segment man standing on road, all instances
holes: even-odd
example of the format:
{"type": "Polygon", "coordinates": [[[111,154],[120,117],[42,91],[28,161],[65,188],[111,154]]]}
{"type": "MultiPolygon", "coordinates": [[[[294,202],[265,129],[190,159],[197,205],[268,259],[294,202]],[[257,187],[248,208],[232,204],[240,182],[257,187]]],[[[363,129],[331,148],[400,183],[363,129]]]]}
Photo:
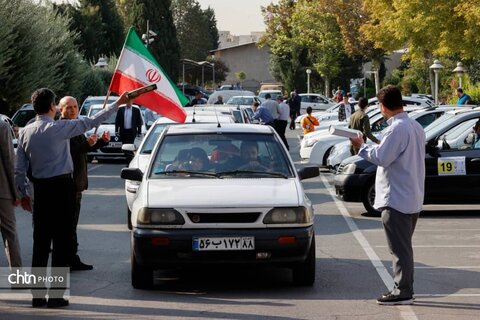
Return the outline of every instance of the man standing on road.
{"type": "MultiPolygon", "coordinates": [[[[70,152],[73,163],[73,178],[75,186],[75,192],[76,196],[72,243],[71,253],[69,262],[70,270],[74,271],[81,270],[92,270],[93,266],[82,262],[78,254],[78,245],[77,228],[81,206],[82,192],[88,188],[87,161],[87,153],[98,149],[108,144],[110,140],[109,132],[105,131],[102,135],[102,139],[98,140],[96,134],[90,135],[88,139],[82,134],[70,138],[70,152]]],[[[78,104],[75,98],[70,96],[64,96],[59,103],[59,107],[61,114],[60,120],[73,120],[78,118],[78,104]]]]}
{"type": "Polygon", "coordinates": [[[353,146],[360,149],[358,155],[378,166],[376,174],[375,189],[376,190],[374,207],[382,212],[382,219],[390,252],[393,257],[394,287],[391,291],[377,299],[377,304],[386,305],[413,304],[414,261],[412,243],[412,239],[417,220],[423,204],[425,171],[425,133],[421,126],[415,121],[409,118],[403,109],[401,92],[397,87],[389,85],[380,90],[377,95],[381,112],[387,121],[389,125],[379,145],[365,145],[362,135],[351,139],[353,146]]]}
{"type": "Polygon", "coordinates": [[[297,90],[296,90],[291,93],[291,94],[290,98],[288,102],[290,109],[290,118],[291,116],[290,130],[295,130],[296,124],[295,126],[295,122],[296,118],[300,115],[301,103],[301,98],[298,93],[297,90]]]}
{"type": "Polygon", "coordinates": [[[271,95],[272,94],[268,93],[264,95],[266,100],[261,103],[261,107],[265,107],[270,113],[273,118],[273,127],[276,128],[276,123],[278,118],[279,112],[279,107],[277,101],[271,99],[271,95]]]}
{"type": "MultiPolygon", "coordinates": [[[[361,97],[358,102],[359,110],[353,113],[350,119],[349,126],[347,127],[361,131],[363,134],[363,139],[365,143],[367,138],[368,138],[375,143],[380,143],[380,140],[378,139],[372,134],[370,124],[369,118],[366,114],[365,111],[368,105],[368,101],[365,97],[361,97]]],[[[359,149],[355,148],[351,145],[350,151],[352,155],[358,154],[359,149]]]]}
{"type": "MultiPolygon", "coordinates": [[[[22,206],[25,210],[32,211],[32,205],[27,191],[26,174],[30,166],[34,187],[33,220],[33,248],[32,267],[41,269],[36,271],[38,277],[46,277],[46,270],[49,257],[50,247],[52,244],[52,267],[68,267],[71,245],[73,220],[75,209],[75,188],[72,175],[73,171],[73,164],[69,149],[69,139],[99,125],[106,120],[117,110],[119,105],[129,102],[125,92],[115,103],[102,110],[92,117],[66,121],[62,120],[54,121],[56,111],[55,100],[55,94],[46,87],[35,91],[32,95],[32,104],[37,116],[35,121],[25,127],[20,133],[18,142],[15,175],[16,184],[22,196],[21,201],[22,206]]],[[[63,290],[59,290],[52,294],[52,290],[48,291],[49,296],[48,303],[46,297],[47,289],[42,282],[37,289],[32,290],[32,307],[42,307],[46,305],[52,308],[68,306],[69,301],[63,298],[63,290]]]]}
{"type": "Polygon", "coordinates": [[[139,108],[134,108],[130,102],[124,107],[119,108],[116,115],[115,124],[115,131],[120,138],[123,144],[133,144],[136,136],[142,134],[142,125],[143,123],[139,108]]]}
{"type": "Polygon", "coordinates": [[[7,122],[0,121],[0,195],[0,229],[4,243],[5,251],[10,269],[11,267],[22,267],[22,262],[18,237],[16,229],[15,206],[18,204],[17,199],[19,199],[14,181],[14,159],[15,157],[10,126],[7,122]]]}
{"type": "Polygon", "coordinates": [[[280,136],[283,142],[287,149],[288,151],[289,149],[289,145],[285,136],[286,127],[287,127],[290,114],[290,109],[288,104],[284,102],[283,97],[281,96],[277,96],[277,101],[279,105],[279,115],[277,121],[276,130],[277,132],[280,136]]]}
{"type": "Polygon", "coordinates": [[[342,104],[339,106],[338,113],[338,120],[341,121],[349,121],[349,120],[351,116],[355,111],[355,109],[352,104],[350,104],[348,100],[348,96],[345,96],[344,95],[342,104]]]}

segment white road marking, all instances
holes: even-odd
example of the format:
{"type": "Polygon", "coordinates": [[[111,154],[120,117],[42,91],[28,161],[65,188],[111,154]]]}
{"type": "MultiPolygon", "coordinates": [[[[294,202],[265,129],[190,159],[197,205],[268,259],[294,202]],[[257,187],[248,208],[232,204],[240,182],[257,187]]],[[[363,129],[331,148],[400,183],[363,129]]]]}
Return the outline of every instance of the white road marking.
{"type": "MultiPolygon", "coordinates": [[[[479,248],[480,246],[480,245],[414,245],[413,248],[479,248]]],[[[381,248],[388,248],[388,246],[383,245],[379,245],[374,247],[381,248]]]]}
{"type": "MultiPolygon", "coordinates": [[[[321,174],[320,177],[325,187],[328,191],[346,222],[352,233],[368,257],[387,288],[388,289],[393,288],[393,279],[384,265],[358,227],[350,215],[344,204],[339,200],[337,198],[334,191],[325,176],[321,174]]],[[[400,316],[405,320],[418,320],[418,319],[411,306],[396,306],[400,311],[400,316]]]]}
{"type": "Polygon", "coordinates": [[[90,172],[99,168],[103,166],[104,165],[99,164],[101,165],[96,165],[89,168],[87,171],[90,172]]]}
{"type": "Polygon", "coordinates": [[[417,266],[419,267],[415,267],[415,269],[480,269],[480,266],[417,266]]]}

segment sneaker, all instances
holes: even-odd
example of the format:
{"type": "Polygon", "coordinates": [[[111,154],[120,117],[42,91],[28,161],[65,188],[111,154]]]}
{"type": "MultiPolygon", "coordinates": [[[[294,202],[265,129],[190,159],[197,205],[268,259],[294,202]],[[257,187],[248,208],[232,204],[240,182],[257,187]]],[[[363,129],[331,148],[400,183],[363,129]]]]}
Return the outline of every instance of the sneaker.
{"type": "Polygon", "coordinates": [[[377,303],[381,305],[409,305],[413,304],[414,300],[411,296],[409,297],[403,297],[389,293],[386,295],[382,295],[382,297],[377,299],[377,303]]]}
{"type": "MultiPolygon", "coordinates": [[[[392,295],[392,292],[390,291],[388,292],[387,292],[383,294],[382,293],[382,298],[384,298],[388,296],[388,295],[392,295]]],[[[412,299],[415,300],[415,296],[413,295],[412,294],[412,299]]]]}

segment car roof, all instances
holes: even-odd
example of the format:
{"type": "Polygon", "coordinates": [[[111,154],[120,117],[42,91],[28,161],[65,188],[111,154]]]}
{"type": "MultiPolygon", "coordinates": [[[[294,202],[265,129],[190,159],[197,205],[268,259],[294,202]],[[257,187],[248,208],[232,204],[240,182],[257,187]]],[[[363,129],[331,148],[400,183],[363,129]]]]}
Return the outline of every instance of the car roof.
{"type": "Polygon", "coordinates": [[[252,124],[237,124],[239,123],[231,124],[222,124],[220,128],[216,123],[210,123],[206,124],[188,124],[172,126],[169,127],[167,134],[186,134],[209,133],[233,133],[256,134],[271,134],[274,132],[272,127],[264,125],[252,124]]]}

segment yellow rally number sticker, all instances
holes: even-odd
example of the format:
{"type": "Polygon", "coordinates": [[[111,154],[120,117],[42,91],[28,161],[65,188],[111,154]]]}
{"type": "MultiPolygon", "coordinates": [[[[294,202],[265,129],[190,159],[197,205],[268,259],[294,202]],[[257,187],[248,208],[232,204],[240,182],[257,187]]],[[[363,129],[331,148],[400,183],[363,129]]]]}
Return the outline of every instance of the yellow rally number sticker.
{"type": "Polygon", "coordinates": [[[465,165],[465,157],[441,157],[439,158],[438,159],[438,175],[464,175],[466,174],[465,165]]]}

